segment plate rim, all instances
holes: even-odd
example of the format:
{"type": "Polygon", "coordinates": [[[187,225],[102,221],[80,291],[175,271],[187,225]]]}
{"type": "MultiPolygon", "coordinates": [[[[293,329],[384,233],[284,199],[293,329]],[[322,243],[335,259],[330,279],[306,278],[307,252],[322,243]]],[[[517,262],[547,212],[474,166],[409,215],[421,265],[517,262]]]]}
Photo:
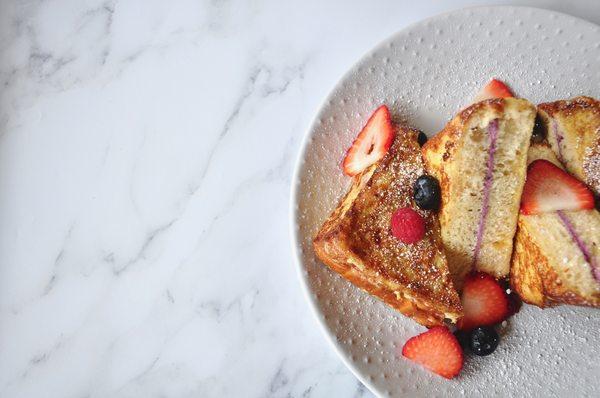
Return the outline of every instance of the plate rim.
{"type": "Polygon", "coordinates": [[[323,319],[323,314],[311,290],[303,261],[298,219],[299,205],[300,175],[302,171],[308,147],[324,108],[342,86],[343,82],[356,72],[357,68],[401,33],[414,27],[451,14],[458,14],[473,10],[513,9],[523,13],[528,10],[548,12],[596,27],[600,26],[594,22],[559,11],[547,8],[517,5],[475,5],[450,10],[427,17],[406,25],[377,43],[355,61],[338,79],[330,90],[319,103],[308,126],[304,131],[303,135],[294,164],[291,181],[289,201],[289,225],[290,241],[294,265],[302,290],[304,298],[308,302],[313,319],[317,321],[319,328],[327,341],[342,362],[363,385],[368,388],[370,392],[379,397],[383,395],[379,388],[365,377],[357,367],[347,358],[334,334],[323,319]]]}

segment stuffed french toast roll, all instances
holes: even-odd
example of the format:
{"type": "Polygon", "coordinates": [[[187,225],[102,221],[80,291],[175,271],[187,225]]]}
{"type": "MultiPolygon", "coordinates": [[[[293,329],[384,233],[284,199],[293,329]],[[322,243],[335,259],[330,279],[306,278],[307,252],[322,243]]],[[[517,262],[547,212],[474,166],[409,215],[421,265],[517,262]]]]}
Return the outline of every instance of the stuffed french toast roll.
{"type": "Polygon", "coordinates": [[[424,145],[423,155],[427,171],[439,180],[442,193],[440,213],[441,234],[447,257],[449,268],[456,286],[460,288],[467,273],[472,270],[482,271],[499,278],[509,274],[514,235],[516,229],[520,200],[526,174],[527,155],[536,114],[536,107],[526,100],[513,98],[493,98],[476,103],[463,110],[448,123],[442,131],[424,145]]]}
{"type": "Polygon", "coordinates": [[[600,307],[600,213],[593,208],[593,196],[583,183],[563,171],[560,161],[547,143],[531,145],[528,161],[530,165],[519,218],[511,269],[511,286],[525,302],[542,307],[566,304],[600,307]],[[563,210],[551,210],[559,207],[563,210]]]}

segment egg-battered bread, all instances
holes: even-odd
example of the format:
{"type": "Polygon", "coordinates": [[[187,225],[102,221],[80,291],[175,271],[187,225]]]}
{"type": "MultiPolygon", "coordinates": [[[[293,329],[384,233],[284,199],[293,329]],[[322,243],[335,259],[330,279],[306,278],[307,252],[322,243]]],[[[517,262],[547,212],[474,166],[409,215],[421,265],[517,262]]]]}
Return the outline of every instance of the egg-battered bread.
{"type": "Polygon", "coordinates": [[[413,185],[418,177],[424,173],[420,149],[417,140],[418,131],[407,127],[398,127],[392,144],[386,155],[378,162],[354,177],[350,190],[325,222],[313,241],[316,254],[326,265],[354,284],[425,326],[442,325],[445,319],[456,322],[462,313],[460,300],[452,282],[439,233],[439,226],[436,215],[432,212],[418,209],[413,202],[413,185]],[[391,215],[398,209],[404,207],[414,208],[424,219],[426,232],[423,239],[413,244],[405,244],[391,234],[391,215]]]}
{"type": "Polygon", "coordinates": [[[600,191],[600,102],[593,98],[582,96],[567,100],[562,100],[538,105],[539,113],[546,127],[548,141],[560,162],[565,166],[566,170],[585,183],[598,195],[600,191]]]}
{"type": "MultiPolygon", "coordinates": [[[[552,306],[563,303],[567,304],[600,307],[600,222],[600,214],[596,209],[586,210],[553,212],[535,215],[519,215],[518,225],[510,277],[511,285],[525,302],[542,307],[552,306]]],[[[529,152],[528,164],[537,159],[545,159],[562,168],[558,159],[547,143],[531,145],[529,152]]]]}
{"type": "Polygon", "coordinates": [[[441,234],[454,284],[461,290],[464,277],[472,270],[484,271],[498,278],[508,276],[521,195],[525,180],[527,156],[536,113],[535,107],[528,100],[512,98],[494,98],[475,103],[463,110],[423,147],[423,155],[427,171],[439,180],[442,193],[440,214],[441,234]]]}

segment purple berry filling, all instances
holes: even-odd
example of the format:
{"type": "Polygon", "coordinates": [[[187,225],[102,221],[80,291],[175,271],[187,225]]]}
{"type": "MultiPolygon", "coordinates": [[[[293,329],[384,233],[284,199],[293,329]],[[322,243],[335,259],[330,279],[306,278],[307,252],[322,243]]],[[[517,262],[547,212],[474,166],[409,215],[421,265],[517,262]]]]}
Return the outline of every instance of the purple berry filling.
{"type": "Polygon", "coordinates": [[[600,269],[595,258],[592,255],[589,249],[576,231],[574,227],[569,219],[566,214],[562,211],[557,211],[557,215],[561,220],[573,240],[577,245],[584,257],[586,262],[590,265],[593,275],[596,281],[600,283],[600,269]]]}
{"type": "Polygon", "coordinates": [[[562,142],[564,139],[564,137],[560,131],[559,128],[558,124],[556,120],[552,120],[552,127],[553,133],[557,142],[558,152],[558,157],[560,162],[564,162],[564,160],[562,152],[562,142]]]}
{"type": "Polygon", "coordinates": [[[490,193],[493,179],[494,163],[495,154],[497,147],[498,127],[499,123],[498,119],[494,119],[487,125],[487,132],[490,139],[490,143],[486,168],[486,172],[484,181],[483,196],[482,209],[477,229],[476,240],[473,257],[473,267],[475,267],[477,263],[479,254],[481,247],[486,218],[489,211],[489,207],[490,193]]]}

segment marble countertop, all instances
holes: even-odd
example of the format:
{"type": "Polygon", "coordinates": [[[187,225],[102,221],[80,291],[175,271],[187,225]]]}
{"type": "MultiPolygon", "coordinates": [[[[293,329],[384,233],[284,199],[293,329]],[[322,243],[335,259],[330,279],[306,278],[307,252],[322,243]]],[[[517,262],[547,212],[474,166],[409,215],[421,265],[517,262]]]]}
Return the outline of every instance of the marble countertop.
{"type": "MultiPolygon", "coordinates": [[[[371,395],[341,363],[323,336],[304,299],[290,250],[288,206],[291,174],[302,137],[321,102],[341,76],[365,51],[408,24],[444,11],[470,5],[473,1],[418,1],[336,2],[107,0],[71,1],[0,0],[0,385],[1,397],[318,397],[371,395]]],[[[521,4],[547,7],[600,23],[600,9],[592,2],[529,1],[521,4]]]]}

